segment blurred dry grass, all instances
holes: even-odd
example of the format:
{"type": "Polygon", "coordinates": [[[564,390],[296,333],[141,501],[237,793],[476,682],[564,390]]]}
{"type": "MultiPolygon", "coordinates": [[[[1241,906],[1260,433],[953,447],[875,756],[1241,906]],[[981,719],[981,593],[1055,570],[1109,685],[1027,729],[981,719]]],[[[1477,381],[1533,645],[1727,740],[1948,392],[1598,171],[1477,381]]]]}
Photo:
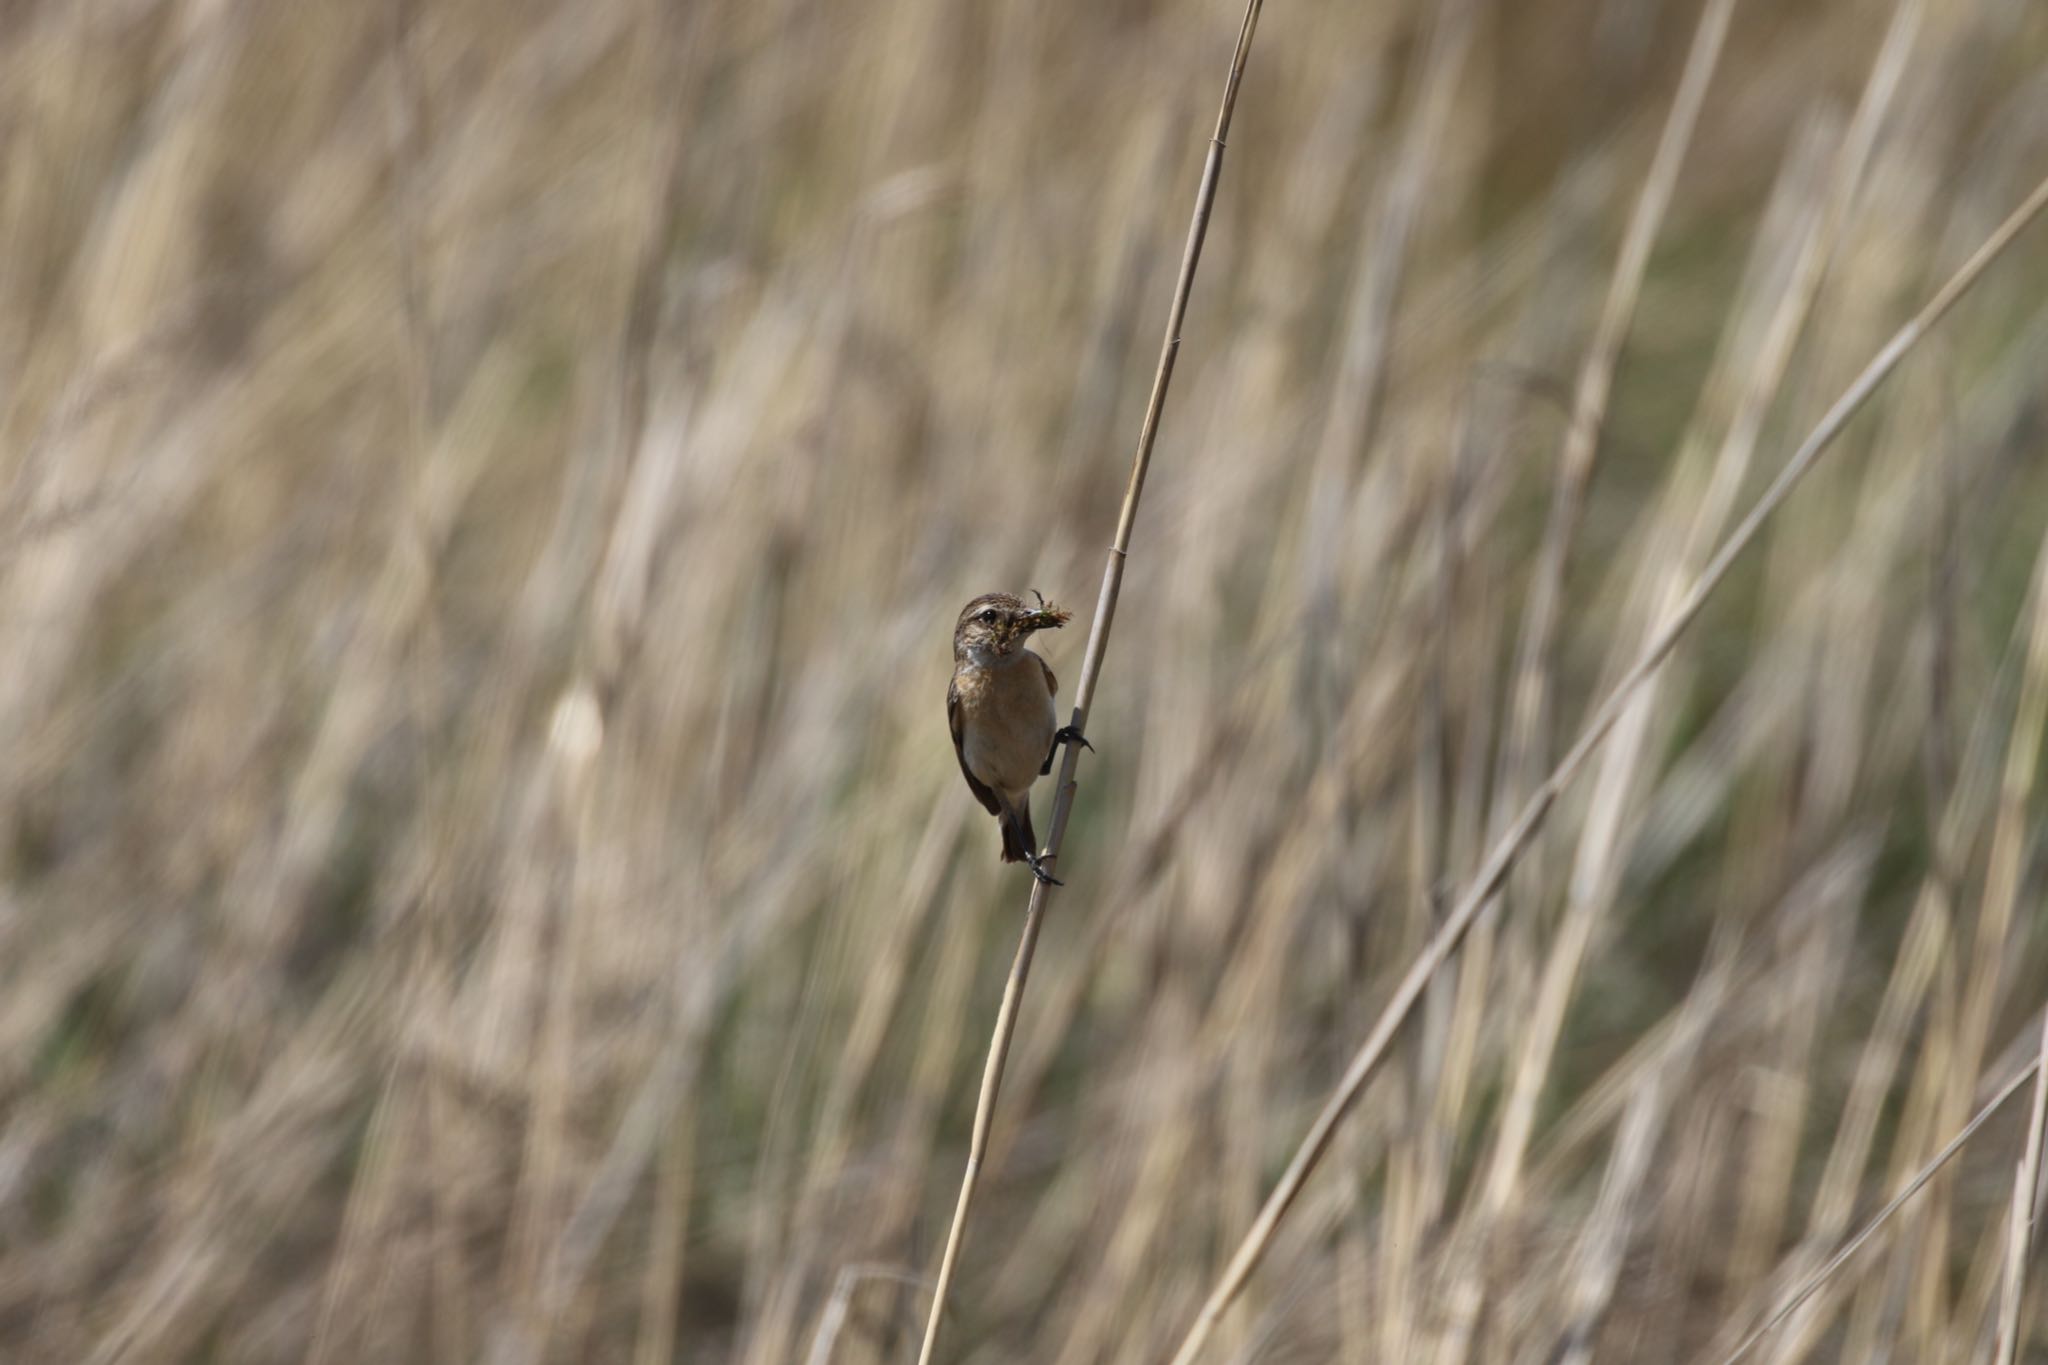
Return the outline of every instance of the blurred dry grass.
{"type": "MultiPolygon", "coordinates": [[[[902,1360],[958,1176],[980,1047],[1025,894],[955,772],[939,715],[952,611],[995,585],[1086,602],[1109,531],[1235,11],[1213,5],[396,0],[392,5],[23,1],[0,23],[0,1356],[12,1362],[902,1360]]],[[[1563,531],[1549,509],[1576,383],[1700,13],[1654,0],[1271,7],[1260,33],[1091,732],[1096,741],[961,1274],[948,1353],[979,1362],[1157,1360],[1170,1346],[1441,904],[1721,530],[1876,345],[2048,169],[2048,10],[2029,0],[1739,4],[1627,323],[1607,416],[1563,531]],[[1532,584],[1556,572],[1555,639],[1521,647],[1532,584]]],[[[2044,570],[2048,245],[2031,236],[1944,325],[1774,524],[1540,841],[1361,1107],[1210,1355],[1219,1361],[1687,1360],[1732,1340],[1951,1134],[2035,1046],[2048,985],[2034,745],[2048,656],[2027,595],[2044,570]]],[[[2016,1104],[1764,1348],[1764,1360],[1978,1360],[1992,1343],[2024,1106],[2016,1104]]],[[[2033,1274],[2021,1334],[2048,1351],[2048,1288],[2033,1274]]]]}

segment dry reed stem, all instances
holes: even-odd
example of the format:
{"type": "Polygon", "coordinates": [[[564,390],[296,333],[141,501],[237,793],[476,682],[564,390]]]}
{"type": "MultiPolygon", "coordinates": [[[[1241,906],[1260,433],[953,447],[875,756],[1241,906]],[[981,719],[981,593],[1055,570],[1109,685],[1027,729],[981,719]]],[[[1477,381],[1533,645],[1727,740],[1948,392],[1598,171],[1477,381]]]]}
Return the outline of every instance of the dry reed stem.
{"type": "MultiPolygon", "coordinates": [[[[1495,819],[1504,818],[1532,784],[1548,749],[1551,673],[1564,576],[1604,425],[1612,384],[1656,241],[1714,76],[1734,8],[1733,0],[1719,0],[1703,9],[1649,169],[1637,195],[1595,328],[1576,377],[1544,530],[1518,633],[1495,819]]],[[[1579,851],[1566,923],[1546,965],[1510,1081],[1497,1141],[1481,1185],[1478,1214],[1485,1223],[1498,1223],[1517,1195],[1537,1102],[1550,1069],[1551,1050],[1577,980],[1578,960],[1616,888],[1614,877],[1584,875],[1589,864],[1618,864],[1622,842],[1615,822],[1594,820],[1579,851]],[[1604,888],[1595,896],[1580,894],[1588,885],[1604,888]]],[[[1437,1358],[1445,1363],[1464,1360],[1483,1297],[1478,1286],[1485,1262],[1477,1241],[1450,1297],[1452,1320],[1437,1358]]],[[[1491,936],[1476,938],[1463,1004],[1473,1032],[1491,996],[1491,936]]],[[[1675,563],[1664,571],[1671,578],[1686,571],[1675,563]]]]}
{"type": "Polygon", "coordinates": [[[805,1365],[830,1365],[837,1340],[850,1314],[853,1295],[863,1281],[881,1280],[915,1287],[923,1283],[916,1275],[894,1266],[883,1264],[855,1264],[841,1267],[805,1359],[805,1365]]]}
{"type": "Polygon", "coordinates": [[[1329,611],[1343,537],[1344,509],[1351,495],[1356,465],[1375,439],[1393,334],[1392,327],[1411,242],[1431,170],[1438,160],[1461,68],[1475,24],[1477,7],[1469,0],[1452,0],[1437,6],[1429,24],[1422,67],[1389,173],[1373,212],[1369,240],[1348,301],[1334,388],[1336,408],[1322,434],[1310,483],[1307,558],[1312,578],[1310,610],[1329,611]]]}
{"type": "MultiPolygon", "coordinates": [[[[2043,539],[2034,577],[2029,659],[2012,733],[1986,892],[1986,917],[1997,919],[2000,947],[2018,890],[2020,846],[2025,842],[2026,807],[2033,788],[2044,726],[2048,724],[2048,538],[2043,539]]],[[[2048,1083],[2039,1067],[2048,1056],[2048,1022],[2044,1022],[2042,1045],[2036,1056],[2036,1080],[2024,1155],[2017,1171],[2013,1188],[1996,1349],[1997,1365],[2010,1365],[2016,1351],[2019,1313],[2033,1214],[2034,1193],[2040,1165],[2044,1096],[2048,1083]]],[[[1996,998],[1996,965],[1986,965],[1987,980],[1978,983],[1985,996],[1996,998]]],[[[1988,1016],[1990,1000],[1979,1007],[1988,1016]]]]}
{"type": "MultiPolygon", "coordinates": [[[[1981,899],[1945,1060],[1945,1072],[1933,1100],[1934,1133],[1949,1131],[1969,1109],[1973,1078],[1981,1072],[2004,967],[2011,956],[2008,942],[2015,918],[2030,803],[2036,779],[2042,732],[2048,721],[2048,538],[2038,546],[2028,599],[2025,660],[2016,709],[2005,752],[1981,899]]],[[[1946,1234],[1950,1186],[1942,1185],[1929,1198],[1925,1217],[1937,1238],[1946,1234]]],[[[1938,1290],[1930,1275],[1925,1292],[1938,1290]]]]}
{"type": "MultiPolygon", "coordinates": [[[[1550,679],[1564,576],[1598,449],[1622,348],[1631,328],[1650,260],[1716,70],[1734,8],[1734,0],[1716,0],[1703,9],[1649,169],[1635,201],[1596,324],[1576,378],[1545,525],[1517,639],[1499,787],[1493,803],[1494,819],[1503,821],[1533,781],[1549,742],[1550,679]]],[[[1483,931],[1474,943],[1460,1005],[1467,1035],[1474,1032],[1490,995],[1491,937],[1483,931]]],[[[1465,1088],[1474,1058],[1469,1045],[1457,1054],[1460,1067],[1453,1084],[1465,1088]]]]}
{"type": "MultiPolygon", "coordinates": [[[[1823,1169],[1802,1244],[1779,1262],[1778,1280],[1793,1280],[1822,1258],[1849,1224],[1857,1189],[1872,1146],[1879,1117],[1907,1043],[1908,1031],[1954,948],[1948,884],[1939,870],[1959,866],[1963,845],[1991,802],[2000,777],[1996,770],[2005,733],[2000,709],[1987,703],[1980,715],[1952,780],[1933,835],[1934,867],[1921,884],[1871,1031],[1864,1044],[1827,1163],[1823,1169]]],[[[1820,1329],[1815,1304],[1804,1305],[1783,1337],[1785,1352],[1820,1329]]],[[[2028,634],[2024,620],[2015,624],[1997,677],[2017,675],[2028,634]]],[[[1877,1306],[1888,1292],[1874,1286],[1858,1325],[1863,1332],[1878,1332],[1877,1306]]],[[[1924,1089],[1916,1082],[1908,1101],[1925,1109],[1924,1089]]],[[[1994,1075],[2015,1062],[2003,1056],[1991,1070],[1994,1075]]],[[[1909,1169],[1909,1157],[1901,1154],[1899,1178],[1909,1169]]],[[[1844,1358],[1862,1358],[1867,1352],[1851,1349],[1844,1358]]],[[[1732,1325],[1715,1340],[1735,1338],[1732,1325]]],[[[1937,1074],[1923,1061],[1921,1078],[1937,1074]]],[[[1909,1153],[1916,1143],[1900,1142],[1901,1153],[1909,1153]]],[[[1937,1002],[1930,1010],[1938,1020],[1944,1011],[1937,1002]]],[[[1999,696],[2010,688],[1999,684],[1990,690],[1999,696]]]]}
{"type": "MultiPolygon", "coordinates": [[[[1158,363],[1085,651],[1070,722],[1073,731],[1084,732],[1113,620],[1136,513],[1179,347],[1181,329],[1206,233],[1234,108],[1263,0],[1248,0],[1201,178],[1158,363]]],[[[990,1133],[1004,1066],[1050,891],[1048,882],[1034,880],[1020,941],[999,1008],[977,1103],[968,1159],[942,1257],[918,1358],[919,1365],[931,1365],[990,1133]]],[[[1055,869],[1077,786],[1079,745],[1067,744],[1061,766],[1043,860],[1055,869]]]]}
{"type": "Polygon", "coordinates": [[[2037,1056],[1995,1093],[1976,1115],[1879,1210],[1830,1260],[1799,1285],[1768,1318],[1723,1359],[1720,1365],[1735,1365],[1771,1331],[1837,1272],[1861,1247],[1963,1148],[1971,1137],[2040,1069],[2041,1059],[2037,1056]]]}
{"type": "Polygon", "coordinates": [[[1651,255],[1698,120],[1732,16],[1735,0],[1716,0],[1703,10],[1656,153],[1634,206],[1593,337],[1578,373],[1544,533],[1517,644],[1514,699],[1504,760],[1509,799],[1527,785],[1539,762],[1546,731],[1554,637],[1565,569],[1596,456],[1621,349],[1629,331],[1651,255]]]}
{"type": "Polygon", "coordinates": [[[1686,593],[1667,622],[1603,702],[1575,744],[1534,793],[1436,935],[1406,973],[1228,1264],[1173,1358],[1175,1365],[1188,1365],[1197,1358],[1222,1313],[1243,1286],[1345,1116],[1380,1063],[1393,1036],[1431,978],[1456,947],[1564,789],[1619,720],[1637,689],[1652,676],[1744,549],[1886,377],[2048,203],[2048,180],[2044,180],[1995,230],[1914,317],[1901,327],[1833,404],[1686,593]]]}
{"type": "Polygon", "coordinates": [[[1996,1365],[2013,1365],[2018,1344],[2020,1311],[2024,1292],[2025,1263],[2029,1253],[2043,1149],[2044,1124],[2048,1124],[2048,1011],[2044,1011],[2040,1045],[2037,1051],[2032,1101],[2024,1155],[2016,1170],[2010,1214],[2008,1249],[2004,1267],[1996,1352],[1996,1365]]]}

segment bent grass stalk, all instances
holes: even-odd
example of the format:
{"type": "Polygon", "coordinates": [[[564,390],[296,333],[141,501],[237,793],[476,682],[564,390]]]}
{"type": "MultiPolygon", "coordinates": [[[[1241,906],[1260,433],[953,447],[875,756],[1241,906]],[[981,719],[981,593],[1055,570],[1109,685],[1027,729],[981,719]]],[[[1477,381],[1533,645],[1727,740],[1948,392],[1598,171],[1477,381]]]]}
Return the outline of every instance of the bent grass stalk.
{"type": "Polygon", "coordinates": [[[1901,327],[1833,404],[1712,559],[1622,679],[1606,697],[1572,747],[1526,802],[1517,818],[1494,847],[1444,923],[1405,974],[1237,1248],[1173,1357],[1173,1365],[1191,1365],[1267,1250],[1279,1226],[1329,1146],[1338,1128],[1383,1060],[1394,1035],[1434,975],[1451,956],[1562,793],[1620,719],[1632,696],[1658,669],[1735,562],[1828,447],[1892,371],[2048,203],[2048,180],[2043,180],[1912,319],[1901,327]]]}
{"type": "MultiPolygon", "coordinates": [[[[1205,162],[1159,358],[1114,539],[1108,557],[1077,686],[1070,724],[1077,733],[1083,731],[1104,656],[1139,502],[1180,343],[1181,328],[1206,233],[1234,107],[1263,0],[1248,0],[1205,162]]],[[[1047,883],[1034,880],[1020,942],[999,1008],[977,1103],[967,1162],[943,1254],[918,1359],[920,1365],[931,1365],[986,1151],[1001,1079],[1050,890],[1047,883]]],[[[1076,789],[1079,745],[1067,744],[1061,766],[1043,861],[1055,868],[1076,789]]]]}

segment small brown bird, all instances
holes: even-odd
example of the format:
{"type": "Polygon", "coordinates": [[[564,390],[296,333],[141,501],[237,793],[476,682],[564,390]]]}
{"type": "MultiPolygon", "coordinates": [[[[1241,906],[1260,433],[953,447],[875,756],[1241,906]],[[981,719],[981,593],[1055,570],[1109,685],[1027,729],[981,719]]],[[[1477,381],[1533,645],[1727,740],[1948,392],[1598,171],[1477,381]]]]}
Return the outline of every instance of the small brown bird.
{"type": "Polygon", "coordinates": [[[1036,609],[1008,593],[991,593],[973,599],[960,613],[954,635],[955,665],[947,696],[947,711],[954,747],[969,788],[984,807],[999,820],[1003,841],[1003,862],[1025,862],[1040,881],[1061,885],[1041,864],[1031,821],[1029,790],[1036,777],[1048,773],[1058,745],[1067,741],[1093,748],[1072,726],[1058,728],[1054,700],[1058,682],[1049,664],[1023,645],[1034,631],[1062,627],[1071,615],[1039,600],[1036,609]]]}

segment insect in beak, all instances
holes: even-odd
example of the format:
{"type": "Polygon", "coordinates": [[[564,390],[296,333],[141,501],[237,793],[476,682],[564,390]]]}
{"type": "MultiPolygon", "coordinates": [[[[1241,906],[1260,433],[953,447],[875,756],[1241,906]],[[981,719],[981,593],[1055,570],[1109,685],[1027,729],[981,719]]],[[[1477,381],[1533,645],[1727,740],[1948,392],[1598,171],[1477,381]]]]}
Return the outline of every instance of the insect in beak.
{"type": "Polygon", "coordinates": [[[1044,629],[1058,629],[1071,619],[1071,613],[1046,602],[1042,595],[1033,588],[1033,594],[1038,602],[1038,611],[1023,614],[1015,620],[1015,624],[1024,633],[1044,629]]]}

